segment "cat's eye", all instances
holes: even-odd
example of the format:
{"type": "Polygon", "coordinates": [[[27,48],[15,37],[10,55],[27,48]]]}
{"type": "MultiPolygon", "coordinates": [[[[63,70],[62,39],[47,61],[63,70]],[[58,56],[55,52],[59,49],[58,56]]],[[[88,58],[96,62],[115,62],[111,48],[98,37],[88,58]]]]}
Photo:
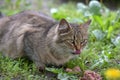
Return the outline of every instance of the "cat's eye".
{"type": "Polygon", "coordinates": [[[67,39],[66,41],[70,43],[71,43],[75,42],[71,39],[67,39]]]}
{"type": "Polygon", "coordinates": [[[72,43],[74,43],[73,39],[71,42],[72,43]]]}
{"type": "Polygon", "coordinates": [[[74,46],[73,42],[74,44],[73,40],[67,40],[66,43],[67,44],[73,48],[73,44],[74,46]]]}
{"type": "Polygon", "coordinates": [[[84,43],[84,41],[83,39],[80,43],[82,43],[80,44],[84,43]]]}
{"type": "Polygon", "coordinates": [[[81,41],[81,45],[83,45],[87,43],[87,39],[85,39],[81,41]]]}
{"type": "Polygon", "coordinates": [[[68,42],[73,43],[75,42],[71,39],[72,40],[68,40],[68,42]]]}

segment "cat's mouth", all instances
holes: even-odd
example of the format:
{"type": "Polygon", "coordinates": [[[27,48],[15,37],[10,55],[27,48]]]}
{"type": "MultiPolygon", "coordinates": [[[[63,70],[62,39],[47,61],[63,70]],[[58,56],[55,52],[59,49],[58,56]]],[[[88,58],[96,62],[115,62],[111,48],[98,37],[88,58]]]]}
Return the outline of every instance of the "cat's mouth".
{"type": "Polygon", "coordinates": [[[76,51],[72,52],[72,54],[77,55],[79,55],[81,52],[81,50],[74,50],[76,51]]]}

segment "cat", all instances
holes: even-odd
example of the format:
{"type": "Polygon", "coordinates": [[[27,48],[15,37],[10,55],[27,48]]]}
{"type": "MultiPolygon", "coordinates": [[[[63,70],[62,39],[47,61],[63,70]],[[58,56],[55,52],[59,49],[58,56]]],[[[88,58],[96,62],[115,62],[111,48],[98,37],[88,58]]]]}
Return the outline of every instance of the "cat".
{"type": "Polygon", "coordinates": [[[36,65],[37,68],[43,70],[44,70],[46,65],[48,64],[57,65],[57,66],[62,65],[72,59],[76,56],[80,54],[82,49],[83,49],[87,42],[88,37],[88,33],[87,33],[91,20],[89,20],[86,22],[82,24],[80,24],[68,23],[68,21],[64,19],[61,19],[59,22],[44,14],[36,11],[24,11],[17,14],[11,16],[0,18],[0,50],[4,56],[10,57],[10,58],[14,59],[19,58],[25,56],[29,57],[36,65]]]}

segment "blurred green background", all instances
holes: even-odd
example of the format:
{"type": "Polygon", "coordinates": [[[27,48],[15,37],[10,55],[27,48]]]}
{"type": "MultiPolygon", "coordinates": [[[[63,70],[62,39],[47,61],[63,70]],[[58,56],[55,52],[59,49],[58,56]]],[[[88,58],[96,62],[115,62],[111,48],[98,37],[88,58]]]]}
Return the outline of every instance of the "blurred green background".
{"type": "MultiPolygon", "coordinates": [[[[98,73],[102,76],[103,80],[114,80],[112,79],[107,78],[104,74],[105,71],[110,68],[120,69],[120,9],[119,11],[120,0],[98,0],[100,1],[94,0],[0,0],[0,10],[2,14],[2,16],[9,16],[25,10],[34,10],[43,12],[53,17],[54,19],[59,20],[64,17],[66,19],[70,22],[78,23],[80,24],[89,19],[93,20],[89,28],[89,38],[87,46],[85,48],[80,56],[74,60],[72,60],[65,64],[64,66],[71,68],[75,66],[79,66],[80,67],[82,71],[89,70],[90,70],[94,71],[98,73]]],[[[44,74],[40,74],[36,69],[34,64],[28,60],[24,58],[18,59],[19,60],[14,60],[7,58],[6,58],[1,55],[0,58],[0,80],[50,80],[76,80],[80,79],[80,78],[83,74],[82,72],[77,74],[71,73],[67,73],[62,69],[64,68],[46,68],[47,71],[50,71],[57,74],[57,76],[55,77],[49,76],[49,77],[44,74]]],[[[116,80],[120,80],[120,79],[113,79],[116,80]]]]}

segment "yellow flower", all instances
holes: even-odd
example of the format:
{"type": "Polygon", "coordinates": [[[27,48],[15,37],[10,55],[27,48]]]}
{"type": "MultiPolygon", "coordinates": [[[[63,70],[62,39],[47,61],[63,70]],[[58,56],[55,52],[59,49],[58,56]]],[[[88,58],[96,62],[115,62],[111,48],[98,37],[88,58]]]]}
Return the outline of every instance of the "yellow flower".
{"type": "Polygon", "coordinates": [[[111,68],[105,71],[105,75],[108,80],[111,79],[112,80],[116,80],[120,78],[120,70],[118,69],[111,68]]]}

